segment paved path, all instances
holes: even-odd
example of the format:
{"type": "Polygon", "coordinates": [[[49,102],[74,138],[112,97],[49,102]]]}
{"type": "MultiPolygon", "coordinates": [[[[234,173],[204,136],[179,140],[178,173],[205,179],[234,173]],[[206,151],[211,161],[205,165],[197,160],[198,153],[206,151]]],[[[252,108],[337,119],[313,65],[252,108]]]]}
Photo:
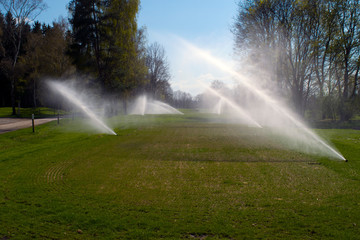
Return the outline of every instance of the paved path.
{"type": "MultiPolygon", "coordinates": [[[[30,119],[7,118],[6,118],[0,118],[0,134],[7,132],[14,131],[19,129],[32,127],[32,120],[30,119]]],[[[35,119],[35,127],[38,125],[46,123],[52,121],[57,120],[57,118],[46,118],[42,119],[35,119]]]]}

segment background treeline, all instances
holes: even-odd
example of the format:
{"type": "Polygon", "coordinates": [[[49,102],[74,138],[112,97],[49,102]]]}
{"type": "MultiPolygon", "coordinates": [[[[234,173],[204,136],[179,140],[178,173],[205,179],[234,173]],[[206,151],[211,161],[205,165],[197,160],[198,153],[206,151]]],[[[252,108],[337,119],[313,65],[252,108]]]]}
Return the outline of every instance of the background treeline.
{"type": "MultiPolygon", "coordinates": [[[[359,79],[360,59],[360,0],[250,0],[238,2],[238,10],[232,30],[235,38],[235,55],[240,57],[239,70],[253,77],[257,84],[284,100],[301,116],[313,120],[328,119],[346,121],[360,113],[359,79]]],[[[173,105],[177,107],[201,107],[204,93],[194,97],[184,92],[178,91],[173,94],[173,105]]],[[[234,94],[251,101],[251,97],[240,84],[234,91],[234,94]]],[[[213,81],[212,88],[219,88],[219,81],[213,81]]]]}
{"type": "MultiPolygon", "coordinates": [[[[70,19],[60,19],[49,26],[35,21],[37,15],[46,10],[46,6],[42,0],[0,0],[2,12],[0,16],[0,106],[12,106],[14,115],[16,106],[29,107],[47,106],[51,103],[46,97],[50,92],[44,83],[51,78],[67,80],[75,77],[86,87],[96,88],[102,98],[115,102],[122,102],[125,113],[128,100],[140,93],[147,92],[153,97],[182,108],[197,107],[202,96],[193,97],[187,93],[179,91],[173,92],[169,83],[171,77],[169,67],[163,47],[157,43],[148,43],[146,37],[146,29],[137,25],[137,16],[141,0],[71,0],[68,5],[70,19]]],[[[239,8],[233,29],[235,40],[235,49],[240,56],[247,56],[247,72],[254,72],[261,80],[264,87],[276,86],[275,91],[284,98],[291,100],[292,106],[300,115],[320,119],[326,118],[347,120],[359,111],[360,25],[360,0],[250,0],[239,2],[239,8]]]]}
{"type": "Polygon", "coordinates": [[[270,73],[270,77],[263,75],[264,79],[276,85],[279,93],[288,99],[292,100],[293,106],[302,117],[307,113],[318,119],[328,118],[346,120],[350,119],[356,111],[359,111],[359,79],[360,57],[360,0],[252,0],[239,2],[239,10],[233,30],[236,41],[236,49],[241,54],[249,57],[249,62],[254,66],[253,71],[270,73]]]}
{"type": "Polygon", "coordinates": [[[169,101],[172,97],[172,92],[169,82],[170,78],[169,67],[163,47],[157,43],[148,44],[146,38],[146,29],[137,27],[137,14],[139,10],[140,0],[71,0],[68,5],[70,16],[69,20],[61,19],[51,25],[53,26],[31,21],[46,8],[42,0],[23,1],[19,0],[1,0],[2,7],[7,11],[0,14],[0,97],[0,106],[12,106],[14,115],[16,106],[27,107],[49,106],[48,97],[49,91],[45,82],[51,79],[66,79],[76,78],[83,86],[98,89],[100,96],[114,102],[122,101],[124,111],[126,111],[126,104],[130,98],[145,91],[155,98],[169,101]],[[19,9],[26,9],[28,14],[16,15],[19,9]]]}

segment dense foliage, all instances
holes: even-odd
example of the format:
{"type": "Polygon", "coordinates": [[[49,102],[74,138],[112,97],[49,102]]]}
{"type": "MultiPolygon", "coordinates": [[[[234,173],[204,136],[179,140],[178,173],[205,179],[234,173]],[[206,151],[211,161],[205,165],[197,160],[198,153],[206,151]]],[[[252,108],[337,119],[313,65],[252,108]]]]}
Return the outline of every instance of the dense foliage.
{"type": "Polygon", "coordinates": [[[62,79],[68,79],[75,78],[79,79],[82,85],[99,89],[102,97],[108,98],[112,101],[123,101],[125,110],[128,99],[147,90],[151,90],[156,98],[170,99],[172,91],[168,82],[170,78],[168,65],[164,51],[160,45],[156,43],[148,46],[146,40],[146,29],[137,27],[137,16],[140,0],[101,0],[70,0],[68,7],[70,14],[69,21],[61,19],[50,26],[36,22],[32,24],[29,20],[15,21],[20,18],[14,16],[15,9],[6,6],[12,3],[22,6],[29,2],[39,4],[33,6],[32,12],[40,12],[45,9],[42,0],[22,1],[12,1],[2,0],[1,3],[6,12],[0,15],[0,92],[0,106],[12,106],[14,115],[16,106],[28,107],[49,106],[48,91],[45,82],[51,78],[62,79]],[[153,46],[158,46],[162,51],[162,55],[152,55],[153,46]],[[156,77],[151,69],[155,67],[162,69],[161,74],[156,73],[156,77]],[[154,62],[150,66],[148,62],[154,62]]]}
{"type": "Polygon", "coordinates": [[[69,74],[72,70],[70,58],[65,54],[67,47],[66,23],[62,20],[53,23],[53,26],[42,24],[36,21],[31,27],[27,22],[23,27],[21,40],[17,34],[13,35],[12,31],[17,31],[18,25],[10,12],[8,12],[5,17],[0,13],[0,24],[3,34],[1,38],[0,75],[1,75],[0,88],[0,106],[14,106],[15,102],[24,107],[34,107],[43,104],[40,93],[46,91],[41,83],[44,76],[59,77],[69,74]],[[15,58],[17,50],[16,45],[17,40],[20,44],[18,56],[15,58]],[[13,41],[14,37],[16,41],[13,41]]]}

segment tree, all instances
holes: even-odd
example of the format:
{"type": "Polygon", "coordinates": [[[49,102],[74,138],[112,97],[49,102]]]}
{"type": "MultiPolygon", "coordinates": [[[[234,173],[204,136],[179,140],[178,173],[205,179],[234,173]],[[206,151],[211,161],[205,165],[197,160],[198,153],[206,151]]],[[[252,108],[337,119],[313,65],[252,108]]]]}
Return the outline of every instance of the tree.
{"type": "Polygon", "coordinates": [[[104,25],[103,30],[105,34],[102,43],[104,54],[105,71],[104,84],[106,90],[111,93],[117,98],[121,98],[123,102],[123,106],[125,113],[127,110],[127,102],[129,98],[139,85],[138,79],[136,79],[138,69],[136,65],[138,63],[138,59],[136,46],[137,28],[136,18],[139,7],[139,0],[133,0],[127,1],[125,0],[107,0],[105,5],[104,14],[104,25]]]}
{"type": "Polygon", "coordinates": [[[10,24],[7,33],[12,44],[13,51],[11,57],[11,75],[10,79],[11,83],[11,94],[12,114],[15,115],[16,114],[15,109],[15,93],[16,81],[15,70],[20,52],[21,46],[23,42],[23,32],[28,22],[35,20],[38,15],[46,8],[46,4],[41,0],[0,0],[0,3],[7,12],[12,15],[8,17],[14,19],[14,24],[10,24]]]}
{"type": "Polygon", "coordinates": [[[138,94],[139,92],[143,92],[147,85],[149,81],[147,77],[148,71],[148,69],[146,65],[146,55],[147,51],[146,46],[147,39],[146,38],[146,29],[145,27],[141,27],[141,28],[137,30],[135,41],[135,48],[136,56],[134,64],[134,71],[135,75],[134,77],[136,81],[136,86],[134,90],[132,91],[134,95],[138,94]]]}
{"type": "Polygon", "coordinates": [[[146,61],[146,65],[148,68],[148,75],[149,81],[148,90],[151,95],[156,98],[164,99],[167,93],[169,85],[169,81],[171,76],[169,72],[169,65],[166,58],[164,49],[159,43],[155,42],[150,45],[147,49],[146,61]]]}
{"type": "Polygon", "coordinates": [[[95,81],[102,89],[104,94],[112,95],[118,99],[122,98],[125,110],[127,99],[142,85],[144,85],[146,70],[142,47],[143,39],[143,32],[137,30],[137,25],[136,18],[139,7],[139,0],[93,0],[89,1],[79,0],[72,0],[69,5],[71,16],[70,22],[72,26],[72,33],[74,40],[72,47],[72,55],[75,63],[83,72],[95,75],[95,81]]]}
{"type": "Polygon", "coordinates": [[[6,42],[4,39],[5,33],[4,35],[5,29],[5,22],[4,17],[2,13],[0,13],[0,99],[0,106],[6,106],[8,103],[9,95],[10,83],[7,76],[5,72],[3,61],[5,59],[6,55],[6,51],[4,47],[4,43],[6,42]]]}
{"type": "Polygon", "coordinates": [[[319,23],[317,17],[318,6],[315,1],[299,1],[291,0],[279,1],[263,0],[252,1],[240,6],[240,12],[235,25],[235,33],[238,49],[244,41],[250,47],[256,50],[255,55],[256,59],[266,59],[261,63],[272,66],[263,69],[267,69],[270,74],[270,79],[275,80],[279,86],[282,86],[289,91],[294,107],[299,114],[303,116],[305,111],[306,103],[313,80],[313,71],[312,64],[314,56],[314,43],[316,39],[316,31],[319,23]]]}
{"type": "Polygon", "coordinates": [[[351,116],[351,109],[348,102],[350,96],[354,97],[357,86],[357,80],[359,72],[360,60],[359,54],[360,46],[360,0],[346,0],[344,1],[335,1],[338,7],[337,16],[338,24],[334,42],[334,49],[336,65],[340,70],[342,77],[342,81],[338,83],[339,92],[341,101],[340,104],[340,116],[341,120],[348,120],[351,116]],[[351,84],[353,85],[352,96],[350,93],[351,84]],[[353,75],[353,82],[351,83],[350,78],[353,75]]]}
{"type": "Polygon", "coordinates": [[[214,80],[211,82],[211,86],[210,87],[216,90],[221,90],[226,88],[226,87],[225,83],[219,80],[214,80]]]}
{"type": "Polygon", "coordinates": [[[316,16],[318,23],[318,27],[314,30],[315,37],[314,46],[314,54],[313,67],[316,81],[315,85],[318,89],[318,100],[320,108],[321,114],[321,118],[325,119],[327,115],[333,117],[334,115],[332,110],[329,106],[330,99],[334,99],[328,95],[333,95],[334,89],[334,84],[332,84],[332,67],[334,63],[334,58],[331,50],[334,42],[334,36],[337,30],[337,4],[330,0],[321,0],[318,9],[316,16]]]}
{"type": "Polygon", "coordinates": [[[14,32],[17,28],[16,21],[10,12],[7,12],[5,17],[4,28],[4,32],[2,40],[2,44],[4,48],[3,56],[0,63],[1,67],[2,74],[5,81],[8,82],[8,86],[7,91],[9,95],[10,103],[13,107],[13,112],[15,109],[15,94],[17,98],[20,104],[19,94],[23,93],[24,87],[24,82],[22,78],[25,69],[22,63],[17,61],[20,59],[20,55],[24,53],[23,43],[25,42],[27,37],[30,30],[30,26],[28,24],[24,24],[21,36],[20,48],[17,50],[14,39],[14,32]],[[14,55],[17,54],[16,63],[14,66],[14,55]]]}
{"type": "Polygon", "coordinates": [[[26,52],[22,58],[27,67],[27,79],[29,83],[29,87],[32,91],[32,97],[33,107],[37,107],[37,102],[38,96],[37,91],[40,87],[38,83],[41,78],[46,76],[57,77],[61,77],[65,74],[69,75],[74,71],[69,57],[65,54],[68,49],[68,44],[66,32],[66,23],[64,19],[59,19],[59,21],[53,23],[53,27],[43,26],[41,27],[40,23],[35,23],[33,28],[25,44],[25,48],[26,52]]]}
{"type": "MultiPolygon", "coordinates": [[[[359,54],[359,0],[348,0],[344,1],[336,0],[309,0],[305,1],[289,0],[280,1],[274,0],[254,0],[250,1],[240,1],[239,6],[239,13],[235,23],[233,31],[235,36],[237,50],[247,54],[255,69],[263,69],[269,74],[268,81],[274,81],[286,97],[287,93],[291,98],[295,109],[300,115],[304,116],[308,100],[317,98],[321,101],[325,101],[325,95],[333,95],[336,89],[343,104],[340,104],[339,112],[342,120],[345,120],[346,104],[350,97],[355,99],[357,92],[360,61],[359,54]]],[[[261,75],[261,79],[267,78],[261,75]]]]}
{"type": "Polygon", "coordinates": [[[173,93],[173,103],[174,107],[179,108],[191,108],[195,106],[196,105],[194,100],[191,94],[178,90],[173,93]]]}
{"type": "Polygon", "coordinates": [[[99,0],[71,0],[68,6],[71,16],[69,20],[72,27],[72,36],[73,40],[70,53],[78,69],[85,72],[90,72],[100,79],[103,79],[103,63],[101,57],[102,51],[100,42],[102,37],[101,29],[102,25],[101,22],[103,19],[103,3],[99,0]]]}

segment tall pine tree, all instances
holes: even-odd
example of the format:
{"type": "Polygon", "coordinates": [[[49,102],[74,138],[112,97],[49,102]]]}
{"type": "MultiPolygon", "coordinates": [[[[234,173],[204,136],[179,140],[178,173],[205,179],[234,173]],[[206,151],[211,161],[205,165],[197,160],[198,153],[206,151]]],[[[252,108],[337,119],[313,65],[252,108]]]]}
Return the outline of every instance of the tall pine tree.
{"type": "Polygon", "coordinates": [[[139,8],[140,0],[92,0],[88,1],[82,0],[72,0],[69,5],[74,42],[72,46],[72,55],[75,63],[79,70],[95,75],[96,82],[100,86],[104,92],[124,101],[124,107],[126,112],[126,101],[138,88],[144,85],[145,77],[147,71],[144,59],[138,45],[144,42],[138,38],[144,37],[137,29],[137,15],[139,8]]]}
{"type": "Polygon", "coordinates": [[[101,9],[102,5],[100,0],[72,0],[69,4],[69,8],[71,15],[70,22],[72,26],[73,44],[72,42],[70,54],[75,64],[80,71],[84,72],[88,72],[96,75],[96,77],[101,78],[102,72],[100,41],[100,37],[101,20],[103,16],[101,9]]]}

